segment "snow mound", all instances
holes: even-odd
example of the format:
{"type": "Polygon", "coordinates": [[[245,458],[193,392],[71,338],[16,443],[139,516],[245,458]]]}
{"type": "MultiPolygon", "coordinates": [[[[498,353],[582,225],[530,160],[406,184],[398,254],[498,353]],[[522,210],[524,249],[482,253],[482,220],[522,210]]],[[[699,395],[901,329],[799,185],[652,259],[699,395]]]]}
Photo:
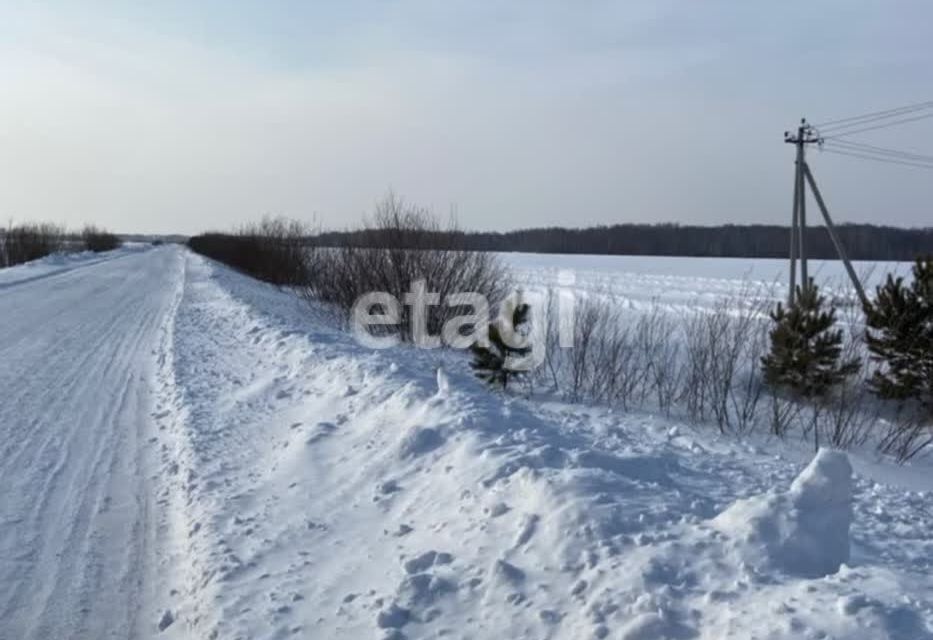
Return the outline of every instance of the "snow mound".
{"type": "Polygon", "coordinates": [[[791,574],[814,578],[836,573],[849,559],[849,532],[852,520],[852,468],[845,453],[822,448],[810,463],[793,482],[788,492],[767,494],[737,501],[712,521],[715,528],[737,540],[746,547],[746,562],[757,565],[756,556],[763,556],[767,562],[791,574]]]}

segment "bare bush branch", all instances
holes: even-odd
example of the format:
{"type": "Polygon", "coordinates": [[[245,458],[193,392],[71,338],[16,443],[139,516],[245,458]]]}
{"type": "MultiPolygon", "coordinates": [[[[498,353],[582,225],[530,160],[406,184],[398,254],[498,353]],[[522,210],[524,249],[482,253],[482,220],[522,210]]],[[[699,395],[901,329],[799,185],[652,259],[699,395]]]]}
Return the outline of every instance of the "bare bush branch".
{"type": "Polygon", "coordinates": [[[11,223],[4,229],[0,229],[0,266],[6,267],[31,261],[64,250],[65,230],[58,225],[47,223],[34,223],[15,225],[11,223]]]}
{"type": "Polygon", "coordinates": [[[123,242],[118,236],[102,228],[89,224],[84,227],[81,233],[81,240],[86,250],[97,252],[103,252],[113,250],[122,246],[123,242]]]}
{"type": "MultiPolygon", "coordinates": [[[[362,295],[372,292],[386,292],[400,300],[412,290],[415,282],[424,281],[427,291],[438,294],[441,304],[428,308],[427,330],[432,335],[437,335],[446,321],[460,314],[462,310],[442,304],[450,294],[474,292],[484,295],[492,308],[503,300],[508,287],[506,270],[496,256],[490,253],[461,250],[461,236],[453,222],[445,229],[427,209],[411,205],[391,193],[379,202],[372,220],[354,233],[344,236],[342,244],[335,247],[319,247],[309,268],[306,283],[306,296],[332,304],[348,313],[362,295]]],[[[409,312],[406,306],[400,325],[386,329],[394,331],[404,340],[412,339],[409,312]]]]}

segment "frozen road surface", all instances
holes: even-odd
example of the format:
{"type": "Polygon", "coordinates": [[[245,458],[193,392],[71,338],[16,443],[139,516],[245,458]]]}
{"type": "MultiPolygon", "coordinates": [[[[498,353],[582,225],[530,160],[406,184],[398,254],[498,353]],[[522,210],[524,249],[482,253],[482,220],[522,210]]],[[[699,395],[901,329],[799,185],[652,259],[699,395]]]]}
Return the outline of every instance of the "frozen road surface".
{"type": "Polygon", "coordinates": [[[151,480],[154,470],[142,444],[154,436],[153,408],[157,355],[182,285],[183,261],[178,250],[118,253],[110,259],[35,278],[26,272],[22,282],[6,282],[0,292],[0,572],[0,638],[7,640],[38,638],[124,638],[137,636],[153,567],[151,551],[156,537],[151,480]]]}

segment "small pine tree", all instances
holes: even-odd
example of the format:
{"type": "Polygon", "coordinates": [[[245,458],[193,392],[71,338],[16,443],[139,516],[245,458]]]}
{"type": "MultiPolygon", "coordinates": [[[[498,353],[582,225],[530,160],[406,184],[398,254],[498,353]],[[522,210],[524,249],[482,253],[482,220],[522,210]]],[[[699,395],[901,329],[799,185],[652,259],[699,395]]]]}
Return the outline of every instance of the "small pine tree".
{"type": "Polygon", "coordinates": [[[508,300],[506,310],[506,316],[510,315],[509,321],[504,323],[501,318],[490,323],[488,329],[488,338],[484,341],[477,341],[471,347],[473,358],[471,365],[475,375],[492,386],[500,386],[506,390],[510,379],[522,373],[510,368],[507,362],[509,358],[518,358],[528,355],[532,349],[528,346],[512,346],[523,341],[519,339],[521,330],[529,323],[530,309],[528,304],[518,302],[514,300],[508,300]],[[507,341],[505,337],[512,338],[507,341]]]}
{"type": "Polygon", "coordinates": [[[913,269],[913,282],[906,287],[902,278],[889,275],[884,285],[877,287],[875,301],[866,306],[866,343],[874,361],[883,365],[874,372],[870,381],[871,387],[879,397],[901,401],[917,400],[927,413],[933,414],[933,256],[916,260],[913,269]]]}
{"type": "Polygon", "coordinates": [[[772,387],[785,389],[804,398],[820,398],[847,377],[857,372],[860,366],[860,359],[856,358],[840,363],[843,336],[841,330],[832,330],[835,323],[835,309],[824,310],[825,300],[811,279],[806,285],[797,287],[794,301],[786,307],[779,303],[771,317],[775,324],[770,333],[771,343],[770,353],[761,359],[765,381],[772,387]]]}

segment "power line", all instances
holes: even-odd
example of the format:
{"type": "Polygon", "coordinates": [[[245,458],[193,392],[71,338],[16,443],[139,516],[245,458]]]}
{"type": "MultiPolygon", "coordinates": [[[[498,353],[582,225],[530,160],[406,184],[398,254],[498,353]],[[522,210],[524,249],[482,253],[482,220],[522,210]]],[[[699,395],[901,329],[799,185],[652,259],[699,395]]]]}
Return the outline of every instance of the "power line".
{"type": "Polygon", "coordinates": [[[873,159],[888,161],[895,161],[926,166],[933,166],[933,160],[928,160],[914,159],[875,153],[870,151],[841,146],[830,142],[825,144],[821,150],[831,152],[873,159]]]}
{"type": "Polygon", "coordinates": [[[818,128],[830,127],[832,125],[840,125],[844,123],[861,124],[863,120],[884,118],[897,116],[917,110],[933,107],[933,100],[913,104],[880,111],[872,112],[861,115],[844,118],[828,121],[815,125],[818,128]]]}
{"type": "Polygon", "coordinates": [[[878,122],[882,124],[892,119],[926,111],[933,108],[933,106],[928,107],[919,107],[893,112],[887,115],[868,118],[844,124],[826,127],[820,129],[825,133],[833,134],[847,131],[856,127],[860,127],[878,122]]]}
{"type": "Polygon", "coordinates": [[[933,162],[933,155],[929,155],[893,149],[844,140],[838,140],[830,139],[828,143],[850,149],[855,151],[887,156],[907,160],[911,160],[923,162],[933,162]]]}
{"type": "Polygon", "coordinates": [[[852,130],[845,130],[839,133],[831,133],[824,139],[832,139],[869,131],[886,128],[898,125],[933,117],[933,112],[898,120],[890,122],[886,122],[867,127],[859,128],[852,130]]]}
{"type": "Polygon", "coordinates": [[[909,166],[917,168],[933,169],[933,163],[927,164],[905,160],[884,157],[852,152],[848,150],[835,149],[824,145],[823,152],[880,162],[885,163],[909,166]]]}

